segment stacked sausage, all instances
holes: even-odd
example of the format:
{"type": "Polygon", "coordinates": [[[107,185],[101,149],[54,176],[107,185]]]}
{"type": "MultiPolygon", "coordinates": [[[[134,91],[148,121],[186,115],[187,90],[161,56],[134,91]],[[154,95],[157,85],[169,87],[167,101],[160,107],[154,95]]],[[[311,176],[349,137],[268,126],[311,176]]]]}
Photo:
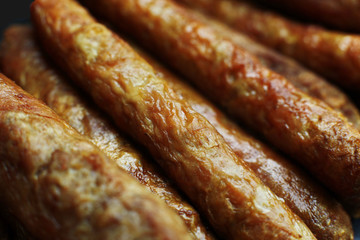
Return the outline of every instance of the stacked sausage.
{"type": "MultiPolygon", "coordinates": [[[[1,203],[20,221],[31,235],[40,239],[191,239],[354,239],[350,219],[339,202],[291,159],[297,160],[333,192],[356,216],[359,212],[360,186],[360,134],[356,128],[360,126],[360,114],[346,95],[321,77],[311,72],[292,60],[268,49],[208,17],[179,5],[170,0],[82,0],[84,4],[101,16],[105,16],[115,24],[121,32],[133,37],[137,43],[151,50],[195,85],[234,118],[244,123],[288,155],[287,160],[241,129],[206,99],[134,45],[130,46],[123,38],[95,20],[83,6],[73,0],[36,0],[31,7],[34,30],[29,26],[14,26],[6,30],[1,48],[1,70],[29,93],[25,92],[4,76],[0,77],[0,155],[3,160],[0,166],[1,203]],[[85,98],[89,94],[99,109],[95,108],[92,101],[85,98]]],[[[199,7],[211,2],[206,0],[191,1],[179,0],[184,3],[199,7]]]]}

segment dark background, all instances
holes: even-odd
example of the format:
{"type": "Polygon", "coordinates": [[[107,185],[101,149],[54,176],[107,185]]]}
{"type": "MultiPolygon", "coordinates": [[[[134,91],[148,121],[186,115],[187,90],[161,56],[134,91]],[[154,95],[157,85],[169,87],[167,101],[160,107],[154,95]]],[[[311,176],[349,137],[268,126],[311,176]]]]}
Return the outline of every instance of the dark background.
{"type": "Polygon", "coordinates": [[[0,28],[1,34],[3,31],[9,24],[17,22],[23,22],[29,20],[30,16],[30,12],[29,10],[32,0],[0,0],[0,28]]]}
{"type": "MultiPolygon", "coordinates": [[[[0,40],[2,37],[2,33],[6,28],[8,26],[11,24],[16,23],[22,23],[29,22],[30,16],[30,10],[29,10],[32,0],[0,0],[0,29],[1,35],[0,40]]],[[[354,227],[356,230],[355,236],[356,240],[360,240],[360,220],[354,222],[354,227]]]]}

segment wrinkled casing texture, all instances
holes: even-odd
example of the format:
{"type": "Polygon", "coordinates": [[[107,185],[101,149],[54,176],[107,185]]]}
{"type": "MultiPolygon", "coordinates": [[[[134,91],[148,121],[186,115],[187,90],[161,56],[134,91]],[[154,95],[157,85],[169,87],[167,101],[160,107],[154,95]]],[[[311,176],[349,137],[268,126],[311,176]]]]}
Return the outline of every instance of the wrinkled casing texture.
{"type": "Polygon", "coordinates": [[[297,60],[338,85],[351,91],[358,91],[360,88],[360,59],[358,56],[360,53],[360,36],[327,30],[317,26],[311,25],[307,25],[294,22],[272,12],[256,8],[243,0],[224,0],[220,1],[214,0],[195,0],[190,4],[195,4],[204,11],[220,19],[234,28],[248,35],[257,41],[297,60]]]}
{"type": "Polygon", "coordinates": [[[26,26],[14,26],[6,30],[1,49],[2,55],[1,64],[2,69],[7,76],[11,77],[14,81],[31,94],[45,102],[49,106],[61,117],[82,134],[87,137],[121,168],[135,177],[150,190],[155,193],[182,217],[189,230],[193,235],[194,239],[213,239],[202,224],[199,215],[189,204],[185,202],[173,188],[169,182],[156,168],[157,166],[144,156],[116,131],[108,119],[88,102],[72,87],[68,83],[63,75],[49,63],[44,57],[33,38],[34,38],[31,27],[26,26]]]}
{"type": "Polygon", "coordinates": [[[22,90],[3,75],[0,75],[0,159],[0,199],[9,212],[22,222],[28,231],[39,239],[134,239],[138,238],[151,239],[188,239],[186,230],[178,216],[174,213],[161,201],[156,198],[132,177],[119,169],[97,148],[69,126],[44,104],[22,90]]]}
{"type": "Polygon", "coordinates": [[[230,114],[264,135],[267,140],[300,162],[328,187],[337,193],[354,215],[358,214],[360,204],[360,154],[359,150],[360,138],[360,133],[348,123],[344,116],[330,108],[322,102],[307,95],[296,88],[283,77],[266,68],[252,55],[232,42],[217,35],[212,28],[200,22],[183,8],[170,1],[164,0],[105,0],[100,2],[92,0],[86,0],[85,3],[95,11],[109,18],[122,30],[135,37],[140,42],[161,56],[166,62],[186,76],[201,90],[225,109],[230,114]]]}
{"type": "Polygon", "coordinates": [[[171,73],[148,56],[141,52],[141,56],[145,58],[164,79],[166,79],[176,92],[189,102],[192,108],[207,118],[224,138],[237,155],[244,160],[247,164],[266,185],[278,196],[284,199],[286,203],[307,225],[319,240],[336,239],[354,239],[350,218],[339,203],[318,185],[311,180],[304,172],[275,153],[259,141],[253,138],[227,119],[218,109],[171,73]]]}
{"type": "MultiPolygon", "coordinates": [[[[245,35],[232,29],[225,25],[217,21],[205,16],[198,12],[194,12],[199,20],[208,24],[215,29],[217,33],[225,37],[257,57],[263,65],[285,77],[288,80],[296,87],[311,96],[320,99],[334,109],[342,113],[356,128],[360,129],[360,116],[359,111],[345,93],[321,77],[308,70],[292,59],[278,53],[271,49],[259,44],[245,35]]],[[[200,7],[196,5],[197,1],[189,0],[177,0],[177,2],[184,3],[190,7],[199,8],[199,10],[204,10],[200,7]]]]}
{"type": "Polygon", "coordinates": [[[257,239],[261,238],[278,239],[314,239],[313,235],[302,221],[256,177],[254,173],[235,154],[216,130],[203,116],[196,112],[172,90],[164,80],[158,77],[152,67],[141,58],[121,39],[102,25],[95,22],[86,11],[73,1],[37,0],[32,6],[32,17],[43,44],[51,56],[87,91],[91,94],[97,104],[112,115],[117,125],[147,147],[167,172],[201,211],[219,234],[227,239],[257,239]]]}

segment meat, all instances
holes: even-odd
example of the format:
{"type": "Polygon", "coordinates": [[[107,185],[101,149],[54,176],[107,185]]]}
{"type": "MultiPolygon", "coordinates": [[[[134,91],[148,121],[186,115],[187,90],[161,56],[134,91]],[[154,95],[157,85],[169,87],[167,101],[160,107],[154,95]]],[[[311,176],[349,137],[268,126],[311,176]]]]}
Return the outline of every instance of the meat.
{"type": "Polygon", "coordinates": [[[204,117],[196,112],[184,101],[180,98],[164,80],[158,77],[151,66],[141,58],[121,39],[102,25],[96,22],[75,1],[37,0],[32,4],[32,19],[42,42],[50,56],[67,71],[78,84],[91,95],[98,105],[111,114],[117,125],[148,148],[159,163],[204,215],[221,236],[227,239],[315,239],[304,223],[278,198],[273,194],[235,154],[216,130],[204,117]]]}
{"type": "MultiPolygon", "coordinates": [[[[306,69],[295,61],[268,48],[257,43],[246,36],[234,30],[219,22],[197,12],[196,12],[198,19],[208,24],[218,32],[221,35],[228,39],[257,57],[263,65],[285,77],[288,80],[296,87],[313,97],[320,99],[334,109],[342,113],[356,128],[360,129],[360,115],[358,109],[346,95],[340,90],[321,77],[306,69]]],[[[194,4],[195,1],[188,1],[194,4]]],[[[178,0],[179,2],[188,0],[178,0]]]]}
{"type": "Polygon", "coordinates": [[[188,101],[192,108],[204,116],[209,120],[239,157],[243,159],[262,181],[266,185],[278,196],[284,199],[286,204],[290,207],[292,211],[302,218],[318,240],[339,239],[354,239],[350,218],[339,203],[307,175],[297,167],[271,150],[263,144],[246,133],[229,120],[214,106],[202,97],[191,88],[147,55],[141,52],[141,56],[145,58],[154,68],[158,74],[168,81],[169,85],[173,87],[178,94],[188,101]]]}
{"type": "Polygon", "coordinates": [[[232,115],[263,135],[270,142],[297,160],[340,197],[354,216],[359,215],[360,186],[360,133],[350,125],[344,117],[320,101],[310,97],[296,88],[283,77],[262,66],[256,58],[232,42],[217,35],[211,27],[199,21],[183,8],[169,0],[104,0],[100,2],[92,0],[83,0],[85,4],[98,13],[112,20],[123,31],[128,33],[161,57],[169,64],[191,80],[195,85],[232,115]]]}
{"type": "Polygon", "coordinates": [[[360,53],[360,36],[331,31],[315,26],[296,23],[274,13],[264,10],[258,9],[242,0],[233,1],[229,0],[218,1],[216,0],[179,0],[185,2],[221,20],[237,30],[245,33],[257,41],[267,46],[275,49],[295,59],[316,72],[324,76],[338,85],[349,90],[355,91],[360,89],[360,60],[358,56],[360,53]]]}
{"type": "Polygon", "coordinates": [[[92,107],[93,103],[85,101],[83,97],[74,88],[68,84],[66,77],[55,68],[45,58],[34,40],[32,29],[28,26],[13,26],[5,31],[1,48],[2,56],[1,63],[3,72],[23,88],[31,94],[42,100],[58,114],[62,118],[78,131],[89,139],[106,154],[113,161],[122,169],[134,176],[150,190],[155,193],[182,217],[189,230],[193,235],[194,239],[214,239],[202,224],[199,214],[187,203],[182,199],[169,182],[157,168],[152,165],[156,164],[152,162],[132,146],[132,144],[119,134],[106,117],[100,112],[92,107]]]}
{"type": "Polygon", "coordinates": [[[283,11],[289,14],[289,13],[305,20],[309,20],[324,24],[328,26],[341,30],[360,31],[360,0],[328,0],[324,1],[314,0],[295,0],[291,1],[281,0],[274,0],[268,1],[260,0],[267,4],[278,8],[283,11]]]}
{"type": "Polygon", "coordinates": [[[29,232],[39,239],[191,239],[185,227],[179,217],[160,200],[155,197],[133,178],[116,167],[115,163],[107,159],[101,151],[68,125],[40,101],[25,92],[4,76],[0,74],[0,160],[0,198],[3,206],[19,220],[29,232]]]}

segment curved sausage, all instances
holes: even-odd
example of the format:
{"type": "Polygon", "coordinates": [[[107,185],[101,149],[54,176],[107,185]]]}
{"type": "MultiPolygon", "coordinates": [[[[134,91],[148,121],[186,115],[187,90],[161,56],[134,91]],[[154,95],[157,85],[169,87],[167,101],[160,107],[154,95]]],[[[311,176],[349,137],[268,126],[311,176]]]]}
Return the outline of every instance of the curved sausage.
{"type": "Polygon", "coordinates": [[[275,153],[259,141],[255,139],[231,122],[214,106],[202,97],[191,88],[147,55],[140,51],[140,55],[146,59],[163,78],[167,80],[170,86],[190,104],[192,108],[207,118],[210,122],[218,131],[239,157],[243,159],[262,181],[266,185],[278,196],[284,199],[286,204],[303,220],[314,234],[318,240],[339,239],[354,239],[350,218],[339,203],[307,175],[297,167],[275,153]]]}
{"type": "Polygon", "coordinates": [[[284,54],[295,59],[316,72],[324,76],[338,85],[351,91],[356,91],[360,89],[360,60],[358,56],[360,53],[360,35],[346,34],[339,32],[331,31],[315,26],[302,24],[291,21],[272,12],[256,8],[243,0],[198,0],[190,1],[185,0],[190,4],[207,13],[214,16],[237,30],[247,34],[255,40],[284,54]]]}
{"type": "Polygon", "coordinates": [[[283,77],[262,66],[256,58],[232,42],[221,37],[210,27],[202,23],[192,16],[187,10],[168,0],[104,0],[100,2],[93,0],[82,0],[85,4],[113,21],[121,29],[136,38],[140,42],[161,56],[166,62],[186,76],[199,88],[213,100],[223,107],[229,113],[263,135],[270,142],[296,159],[339,196],[355,216],[360,214],[360,132],[353,128],[343,116],[327,106],[322,102],[310,97],[296,88],[283,77]]]}
{"type": "Polygon", "coordinates": [[[155,164],[146,158],[116,131],[108,119],[91,106],[91,103],[87,102],[67,83],[66,78],[47,62],[34,40],[32,30],[29,26],[14,26],[7,29],[4,34],[4,39],[1,47],[2,57],[1,61],[2,69],[6,75],[10,77],[25,90],[36,97],[42,100],[62,118],[83,135],[87,137],[121,168],[135,177],[150,190],[155,193],[180,215],[193,235],[194,239],[214,239],[202,224],[199,214],[187,203],[182,199],[169,182],[153,165],[155,164]]]}
{"type": "Polygon", "coordinates": [[[299,217],[292,213],[284,203],[273,194],[235,154],[220,135],[206,119],[195,111],[173,91],[163,79],[157,77],[151,66],[141,58],[121,39],[102,25],[95,22],[74,0],[36,0],[32,6],[32,18],[43,44],[51,56],[72,75],[73,79],[92,95],[96,103],[113,116],[117,125],[147,147],[159,163],[201,211],[219,234],[227,239],[316,239],[299,217]]]}
{"type": "Polygon", "coordinates": [[[161,201],[129,175],[119,169],[96,147],[68,125],[51,110],[41,102],[25,92],[0,73],[0,160],[0,198],[7,208],[24,226],[31,234],[40,239],[153,239],[191,239],[180,218],[161,201]]]}
{"type": "MultiPolygon", "coordinates": [[[[306,69],[295,61],[268,48],[257,43],[239,32],[237,32],[215,20],[213,20],[197,12],[197,17],[202,21],[208,24],[220,34],[257,57],[263,65],[285,77],[288,80],[296,87],[313,97],[320,99],[336,110],[342,113],[356,128],[360,129],[360,116],[359,111],[346,94],[345,94],[339,89],[314,73],[306,69]]],[[[197,1],[189,0],[176,0],[180,2],[188,2],[193,4],[197,1]]]]}

